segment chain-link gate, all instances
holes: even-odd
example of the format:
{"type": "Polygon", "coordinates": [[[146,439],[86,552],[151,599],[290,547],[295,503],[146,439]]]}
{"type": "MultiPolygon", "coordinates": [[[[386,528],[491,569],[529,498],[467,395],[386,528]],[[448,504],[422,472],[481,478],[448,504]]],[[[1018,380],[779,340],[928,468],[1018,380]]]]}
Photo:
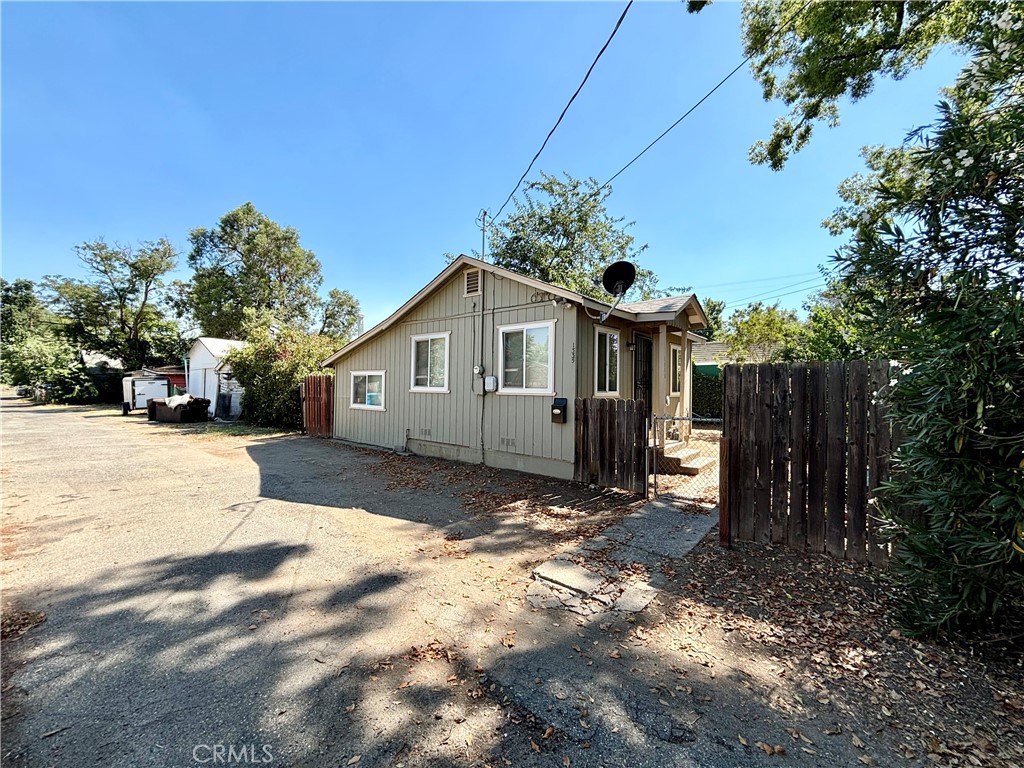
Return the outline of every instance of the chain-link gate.
{"type": "Polygon", "coordinates": [[[668,496],[681,501],[706,505],[717,505],[719,493],[719,465],[723,423],[721,419],[708,419],[684,417],[658,416],[653,419],[651,442],[651,467],[654,497],[668,496]]]}

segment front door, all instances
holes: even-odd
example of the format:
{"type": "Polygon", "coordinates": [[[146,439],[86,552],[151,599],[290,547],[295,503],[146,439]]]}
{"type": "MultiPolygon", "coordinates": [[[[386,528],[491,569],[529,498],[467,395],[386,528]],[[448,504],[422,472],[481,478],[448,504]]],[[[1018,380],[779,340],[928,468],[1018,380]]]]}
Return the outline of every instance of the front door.
{"type": "Polygon", "coordinates": [[[651,414],[652,401],[653,366],[652,362],[653,350],[653,342],[650,337],[634,334],[633,338],[634,344],[633,354],[634,370],[634,387],[633,400],[644,401],[646,414],[651,414]]]}

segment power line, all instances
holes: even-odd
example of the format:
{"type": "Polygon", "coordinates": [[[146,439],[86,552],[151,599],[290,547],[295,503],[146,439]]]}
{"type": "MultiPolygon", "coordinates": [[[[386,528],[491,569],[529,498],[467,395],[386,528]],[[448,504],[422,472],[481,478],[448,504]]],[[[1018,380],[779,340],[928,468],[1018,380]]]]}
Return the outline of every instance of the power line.
{"type": "MultiPolygon", "coordinates": [[[[598,188],[595,192],[607,186],[684,120],[753,58],[755,54],[751,53],[742,61],[678,119],[598,188]]],[[[809,0],[788,19],[779,25],[776,29],[765,41],[765,46],[781,32],[788,28],[796,19],[814,0],[809,0]]]]}
{"type": "Polygon", "coordinates": [[[748,296],[738,300],[734,303],[739,303],[760,298],[772,294],[777,291],[781,291],[810,283],[814,283],[821,282],[824,278],[827,282],[828,273],[823,275],[819,274],[813,278],[796,282],[788,285],[778,286],[772,289],[748,296]]]}
{"type": "MultiPolygon", "coordinates": [[[[816,285],[787,292],[776,294],[767,298],[770,299],[777,299],[788,296],[798,294],[808,294],[819,289],[827,287],[827,283],[824,282],[816,285]]],[[[756,301],[746,301],[746,302],[727,305],[730,309],[736,309],[740,307],[748,306],[756,301]]]]}
{"type": "Polygon", "coordinates": [[[729,287],[742,285],[788,279],[799,277],[803,277],[814,274],[819,276],[820,272],[804,272],[785,275],[779,275],[770,277],[756,278],[745,280],[714,284],[701,285],[702,289],[729,287]]]}
{"type": "Polygon", "coordinates": [[[540,148],[534,156],[529,165],[506,200],[496,214],[492,217],[492,221],[498,219],[505,208],[518,190],[545,148],[548,142],[566,114],[569,108],[581,91],[601,57],[618,31],[626,15],[633,3],[633,0],[629,0],[607,40],[602,47],[587,71],[582,81],[567,103],[554,125],[545,138],[540,148]]]}

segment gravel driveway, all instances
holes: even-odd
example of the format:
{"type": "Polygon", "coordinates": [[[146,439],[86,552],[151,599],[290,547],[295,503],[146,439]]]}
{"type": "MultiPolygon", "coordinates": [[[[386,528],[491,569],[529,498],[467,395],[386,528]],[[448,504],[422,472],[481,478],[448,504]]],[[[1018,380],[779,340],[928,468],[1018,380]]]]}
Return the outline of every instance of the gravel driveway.
{"type": "Polygon", "coordinates": [[[740,644],[719,643],[710,657],[683,598],[700,584],[689,559],[614,564],[619,579],[657,584],[662,592],[641,614],[581,614],[539,607],[527,599],[535,565],[575,551],[644,506],[636,498],[488,468],[375,452],[291,435],[233,434],[202,426],[154,424],[104,408],[37,406],[5,398],[2,404],[5,646],[3,764],[14,766],[192,766],[247,763],[281,766],[621,766],[854,765],[865,756],[847,740],[815,735],[815,748],[800,748],[793,725],[830,730],[818,711],[798,715],[776,703],[794,686],[740,644]],[[45,622],[23,633],[22,612],[44,611],[45,622]]]}

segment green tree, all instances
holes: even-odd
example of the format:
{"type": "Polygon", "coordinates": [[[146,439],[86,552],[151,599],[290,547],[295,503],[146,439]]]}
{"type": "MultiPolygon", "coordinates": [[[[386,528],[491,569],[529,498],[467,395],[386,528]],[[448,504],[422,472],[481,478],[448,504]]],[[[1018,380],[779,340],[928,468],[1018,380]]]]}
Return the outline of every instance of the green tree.
{"type": "Polygon", "coordinates": [[[904,619],[910,632],[931,633],[944,629],[984,629],[991,622],[1024,610],[1024,555],[1021,511],[1024,507],[1024,313],[1024,55],[1024,15],[1020,5],[1007,4],[976,41],[972,60],[943,104],[935,124],[913,134],[904,148],[913,184],[880,183],[859,217],[854,210],[848,221],[857,221],[850,243],[837,254],[847,289],[866,310],[858,315],[865,336],[888,334],[901,362],[887,398],[893,418],[901,424],[907,437],[894,458],[893,477],[877,502],[892,534],[902,539],[893,567],[907,591],[904,619]]]}
{"type": "Polygon", "coordinates": [[[283,327],[274,332],[269,328],[266,320],[250,309],[245,312],[244,332],[247,343],[245,347],[231,351],[227,358],[238,381],[245,389],[242,401],[242,418],[252,424],[299,430],[302,426],[301,402],[299,396],[299,387],[306,375],[332,373],[321,367],[322,361],[338,350],[338,341],[331,336],[309,334],[293,327],[283,327]]]}
{"type": "Polygon", "coordinates": [[[718,340],[722,335],[724,328],[723,314],[726,306],[725,302],[713,299],[709,297],[700,300],[708,320],[708,327],[695,331],[696,334],[702,336],[709,341],[718,340]]]}
{"type": "Polygon", "coordinates": [[[175,268],[177,255],[168,240],[141,243],[138,248],[120,244],[109,245],[103,239],[76,246],[75,251],[88,276],[85,280],[49,275],[44,281],[50,307],[61,321],[59,332],[78,347],[103,353],[122,361],[128,371],[153,363],[166,361],[156,352],[178,344],[178,328],[164,313],[165,276],[175,268]]]}
{"type": "MultiPolygon", "coordinates": [[[[564,179],[542,173],[541,179],[526,184],[523,201],[515,200],[516,210],[490,233],[491,260],[498,266],[604,301],[610,300],[600,283],[605,267],[616,261],[627,260],[634,262],[647,246],[634,247],[634,237],[625,232],[631,224],[609,214],[605,204],[612,191],[610,187],[601,187],[594,178],[578,180],[565,173],[564,179]]],[[[636,282],[627,295],[627,300],[651,298],[661,294],[657,289],[657,277],[649,270],[638,267],[636,282]]]]}
{"type": "Polygon", "coordinates": [[[774,362],[788,358],[801,332],[801,326],[795,311],[781,309],[778,303],[771,305],[756,302],[746,307],[736,310],[726,321],[722,339],[728,346],[728,355],[738,363],[774,362]]]}
{"type": "Polygon", "coordinates": [[[0,277],[0,337],[5,345],[19,342],[29,336],[49,333],[55,320],[35,291],[35,285],[31,280],[17,279],[11,282],[0,277]]]}
{"type": "MultiPolygon", "coordinates": [[[[976,44],[1002,3],[971,0],[867,0],[863,2],[808,2],[804,0],[747,0],[743,7],[743,37],[745,54],[751,57],[751,70],[762,88],[765,101],[780,100],[790,109],[788,116],[778,118],[768,141],[758,141],[750,150],[751,161],[780,171],[789,157],[807,143],[816,124],[838,125],[840,100],[857,101],[867,96],[880,76],[898,80],[923,65],[939,46],[951,45],[968,48],[976,44]]],[[[699,11],[709,3],[690,2],[690,11],[699,11]]]]}
{"type": "Polygon", "coordinates": [[[358,301],[349,292],[338,289],[330,289],[327,300],[321,301],[320,314],[321,321],[317,335],[328,336],[335,340],[338,347],[342,346],[355,336],[360,316],[358,301]]]}
{"type": "Polygon", "coordinates": [[[190,315],[205,335],[227,338],[241,338],[246,308],[258,313],[269,312],[277,323],[305,329],[310,326],[321,303],[317,293],[322,281],[321,266],[314,253],[301,247],[299,233],[293,228],[280,226],[248,202],[224,215],[213,229],[197,228],[190,232],[191,250],[187,260],[194,273],[190,281],[181,285],[182,297],[177,304],[180,315],[190,315]]]}

